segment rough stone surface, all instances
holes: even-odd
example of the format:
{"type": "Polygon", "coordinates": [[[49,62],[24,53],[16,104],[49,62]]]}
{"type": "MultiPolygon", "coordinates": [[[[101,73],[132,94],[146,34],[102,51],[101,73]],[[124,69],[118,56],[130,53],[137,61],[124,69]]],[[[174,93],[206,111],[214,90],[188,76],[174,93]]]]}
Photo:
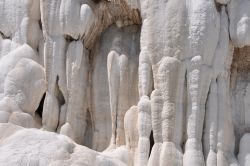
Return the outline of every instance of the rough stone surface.
{"type": "Polygon", "coordinates": [[[0,166],[75,166],[79,165],[94,166],[230,166],[250,166],[250,160],[250,100],[250,0],[87,0],[1,0],[0,7],[0,166]]]}

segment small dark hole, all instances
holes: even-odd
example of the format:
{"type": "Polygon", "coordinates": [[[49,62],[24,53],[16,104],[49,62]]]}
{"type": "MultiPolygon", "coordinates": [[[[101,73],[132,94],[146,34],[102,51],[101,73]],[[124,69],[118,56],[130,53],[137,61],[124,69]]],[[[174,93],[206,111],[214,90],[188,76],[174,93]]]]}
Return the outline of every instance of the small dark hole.
{"type": "Polygon", "coordinates": [[[153,131],[151,131],[150,138],[150,149],[149,156],[150,156],[152,148],[154,144],[153,131]]]}
{"type": "Polygon", "coordinates": [[[42,24],[41,20],[38,21],[40,29],[42,30],[42,24]]]}
{"type": "Polygon", "coordinates": [[[43,111],[43,107],[46,94],[44,92],[44,94],[40,102],[39,106],[36,111],[37,114],[42,118],[43,111]]]}
{"type": "Polygon", "coordinates": [[[98,3],[102,0],[91,0],[94,1],[96,3],[98,3]]]}

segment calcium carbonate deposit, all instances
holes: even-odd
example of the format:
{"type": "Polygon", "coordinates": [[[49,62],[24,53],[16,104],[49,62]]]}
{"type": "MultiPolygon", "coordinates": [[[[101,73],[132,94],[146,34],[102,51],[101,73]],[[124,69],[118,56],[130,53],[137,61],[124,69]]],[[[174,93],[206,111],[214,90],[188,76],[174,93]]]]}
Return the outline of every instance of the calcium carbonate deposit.
{"type": "Polygon", "coordinates": [[[0,166],[250,166],[250,0],[0,0],[0,166]]]}

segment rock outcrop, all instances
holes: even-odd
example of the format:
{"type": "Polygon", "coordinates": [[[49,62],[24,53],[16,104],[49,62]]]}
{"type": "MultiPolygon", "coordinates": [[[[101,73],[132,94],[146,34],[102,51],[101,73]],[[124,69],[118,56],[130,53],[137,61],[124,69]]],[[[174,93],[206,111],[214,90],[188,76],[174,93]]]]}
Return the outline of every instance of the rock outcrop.
{"type": "Polygon", "coordinates": [[[0,6],[0,165],[15,166],[79,165],[98,166],[112,165],[123,166],[224,166],[248,166],[250,162],[250,150],[248,146],[250,129],[250,4],[249,0],[91,0],[1,0],[0,6]]]}

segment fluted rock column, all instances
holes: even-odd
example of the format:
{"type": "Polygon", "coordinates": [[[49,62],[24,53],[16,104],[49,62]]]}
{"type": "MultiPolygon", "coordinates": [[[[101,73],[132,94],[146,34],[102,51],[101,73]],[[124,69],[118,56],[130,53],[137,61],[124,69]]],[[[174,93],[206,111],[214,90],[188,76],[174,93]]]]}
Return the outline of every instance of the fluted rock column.
{"type": "Polygon", "coordinates": [[[137,162],[136,166],[146,166],[148,162],[149,153],[150,147],[150,141],[149,139],[151,131],[151,108],[150,101],[148,96],[142,96],[138,104],[138,130],[139,136],[138,147],[138,151],[137,162]]]}
{"type": "Polygon", "coordinates": [[[130,158],[128,162],[128,166],[132,166],[137,163],[137,156],[138,140],[139,136],[138,135],[138,107],[136,106],[132,106],[126,113],[124,119],[124,123],[126,142],[126,147],[129,151],[129,156],[130,158]]]}
{"type": "Polygon", "coordinates": [[[112,125],[112,134],[111,139],[110,146],[117,145],[124,145],[125,143],[125,139],[123,123],[123,119],[127,110],[121,107],[123,103],[126,107],[126,99],[121,102],[122,97],[125,96],[128,91],[127,86],[125,84],[128,80],[127,69],[128,71],[128,57],[124,55],[120,56],[117,52],[113,51],[111,51],[108,56],[108,78],[109,82],[110,102],[111,111],[112,125]]]}
{"type": "Polygon", "coordinates": [[[67,94],[66,85],[66,79],[65,68],[64,64],[66,60],[65,52],[64,51],[66,46],[66,42],[64,38],[61,36],[54,36],[46,39],[45,44],[44,52],[45,56],[45,67],[47,86],[46,98],[45,98],[43,110],[43,128],[50,131],[54,131],[56,130],[58,126],[58,122],[60,114],[61,105],[65,102],[67,94]]]}
{"type": "Polygon", "coordinates": [[[230,104],[229,85],[229,76],[230,75],[227,74],[220,76],[218,78],[218,95],[219,101],[218,108],[219,112],[218,119],[219,119],[218,126],[218,137],[217,150],[218,148],[217,157],[217,165],[220,166],[224,166],[228,165],[239,166],[239,164],[234,154],[235,142],[234,130],[232,119],[232,113],[230,104]]]}
{"type": "Polygon", "coordinates": [[[78,144],[83,144],[86,125],[86,102],[85,104],[87,93],[86,95],[86,90],[88,83],[88,51],[83,45],[81,41],[76,41],[69,44],[68,50],[66,56],[67,56],[66,65],[67,87],[69,95],[67,106],[66,121],[70,126],[69,128],[63,125],[60,132],[73,138],[78,144]],[[73,135],[70,134],[73,133],[73,135]]]}
{"type": "MultiPolygon", "coordinates": [[[[214,76],[213,76],[216,80],[217,87],[218,105],[218,110],[216,115],[218,122],[216,122],[217,126],[214,126],[213,122],[215,122],[215,117],[210,121],[213,126],[211,131],[217,130],[215,133],[213,132],[210,133],[210,144],[210,148],[207,159],[207,164],[211,164],[216,162],[218,166],[229,165],[239,165],[234,155],[234,132],[232,120],[231,104],[229,96],[230,96],[230,80],[229,75],[233,56],[232,51],[232,44],[229,37],[229,21],[225,6],[222,6],[220,13],[220,28],[219,41],[216,48],[214,60],[213,64],[214,76]],[[217,154],[215,157],[212,149],[214,149],[214,141],[216,141],[216,148],[217,154]]],[[[210,103],[210,108],[215,104],[210,103]]],[[[212,89],[213,84],[211,84],[212,89]]]]}
{"type": "Polygon", "coordinates": [[[159,87],[161,91],[163,99],[162,121],[162,137],[163,143],[161,152],[160,157],[160,164],[161,166],[168,165],[180,165],[179,161],[176,160],[176,154],[177,152],[176,147],[174,141],[175,121],[176,113],[176,98],[178,86],[181,62],[177,59],[172,57],[166,57],[162,59],[162,60],[159,68],[157,77],[159,78],[159,87]]]}
{"type": "Polygon", "coordinates": [[[213,79],[210,86],[207,104],[206,110],[205,125],[205,132],[203,137],[204,149],[204,154],[206,161],[206,165],[208,166],[212,166],[217,165],[217,155],[216,157],[217,149],[217,139],[218,117],[218,92],[216,79],[213,79]]]}
{"type": "Polygon", "coordinates": [[[152,148],[148,164],[148,166],[156,166],[160,165],[160,157],[162,145],[162,117],[163,101],[161,91],[157,89],[155,89],[151,94],[151,110],[152,128],[153,132],[154,144],[152,148]]]}
{"type": "Polygon", "coordinates": [[[96,35],[90,36],[90,27],[93,27],[96,20],[92,9],[89,5],[90,2],[86,1],[64,0],[40,0],[41,10],[41,18],[44,40],[45,38],[44,48],[46,79],[48,85],[46,95],[43,114],[43,128],[52,131],[56,131],[69,136],[75,140],[78,143],[82,144],[84,140],[84,136],[86,124],[86,88],[88,84],[88,70],[89,66],[88,57],[88,50],[90,46],[89,41],[94,39],[96,35]],[[70,43],[67,43],[72,39],[77,40],[70,43]]]}
{"type": "Polygon", "coordinates": [[[184,160],[183,161],[184,166],[200,166],[205,165],[203,152],[202,147],[202,140],[203,126],[205,114],[205,106],[211,80],[212,76],[212,72],[209,67],[212,63],[216,46],[218,41],[219,31],[219,15],[216,8],[214,0],[203,0],[199,1],[189,0],[187,4],[188,15],[189,25],[189,40],[190,44],[188,57],[190,57],[187,64],[187,89],[188,93],[187,128],[187,140],[185,146],[184,160]]]}

